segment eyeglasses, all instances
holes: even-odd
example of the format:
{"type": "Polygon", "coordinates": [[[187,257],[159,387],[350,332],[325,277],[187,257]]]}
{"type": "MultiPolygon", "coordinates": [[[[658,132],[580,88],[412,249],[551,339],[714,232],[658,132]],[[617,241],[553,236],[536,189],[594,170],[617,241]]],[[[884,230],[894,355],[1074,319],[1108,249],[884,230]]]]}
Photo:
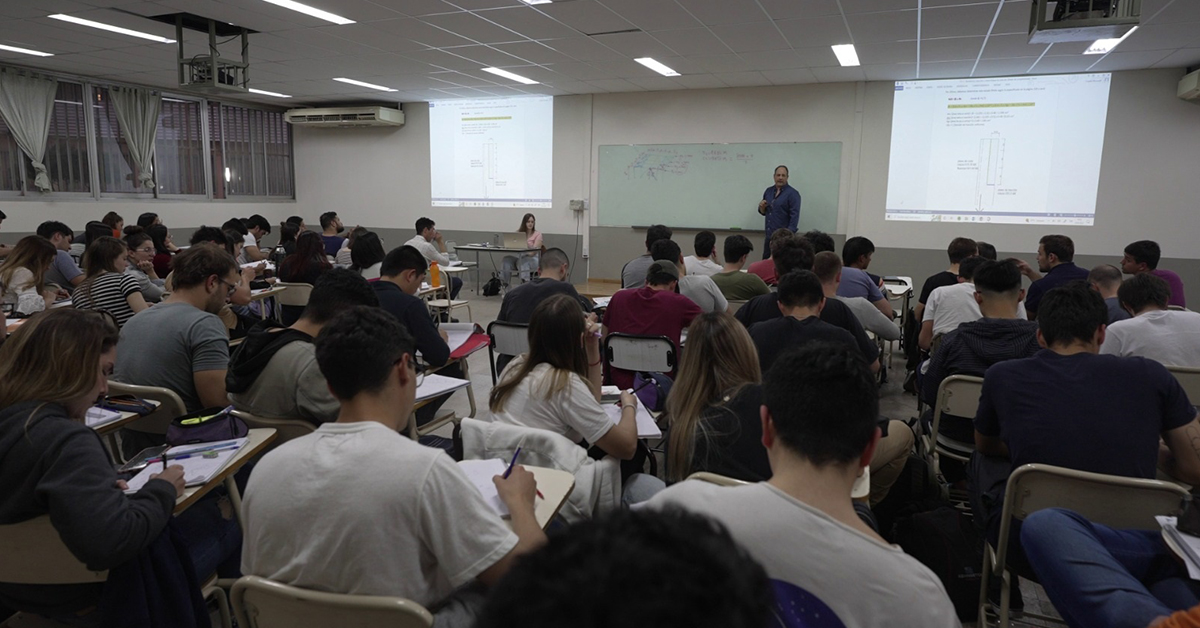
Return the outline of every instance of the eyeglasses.
{"type": "Polygon", "coordinates": [[[145,253],[150,253],[155,252],[155,250],[152,246],[147,248],[143,248],[135,249],[134,252],[145,253]]]}
{"type": "MultiPolygon", "coordinates": [[[[415,386],[419,388],[422,384],[424,380],[426,371],[428,367],[424,364],[415,361],[415,360],[410,362],[416,374],[415,381],[415,386]]],[[[397,360],[394,364],[398,364],[404,359],[402,358],[397,360]]]]}
{"type": "Polygon", "coordinates": [[[219,278],[220,283],[224,284],[228,288],[227,293],[227,297],[232,296],[236,290],[240,287],[241,283],[240,280],[237,284],[232,284],[226,281],[222,278],[219,278]]]}

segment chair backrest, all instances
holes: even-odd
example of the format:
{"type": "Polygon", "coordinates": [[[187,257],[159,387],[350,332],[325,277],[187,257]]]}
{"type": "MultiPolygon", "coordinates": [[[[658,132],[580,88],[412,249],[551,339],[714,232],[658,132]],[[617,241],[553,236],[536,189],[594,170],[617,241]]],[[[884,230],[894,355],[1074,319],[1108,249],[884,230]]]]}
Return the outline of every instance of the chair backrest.
{"type": "Polygon", "coordinates": [[[446,253],[450,260],[455,261],[459,260],[456,250],[457,245],[456,241],[445,241],[446,253]]]}
{"type": "Polygon", "coordinates": [[[230,413],[240,418],[252,429],[257,428],[272,428],[276,430],[276,437],[268,449],[272,449],[288,441],[311,433],[316,430],[316,425],[308,421],[297,418],[274,418],[262,417],[240,410],[235,410],[230,413]]]}
{"type": "Polygon", "coordinates": [[[186,407],[177,393],[170,389],[164,387],[130,384],[108,380],[109,395],[117,395],[128,394],[141,398],[156,401],[160,404],[157,410],[138,419],[128,424],[126,428],[135,431],[153,434],[166,434],[167,428],[172,420],[187,413],[186,407]]]}
{"type": "Polygon", "coordinates": [[[58,532],[51,523],[47,514],[19,523],[0,526],[0,582],[37,585],[56,585],[104,582],[107,578],[107,571],[91,571],[67,549],[58,532]]]}
{"type": "Polygon", "coordinates": [[[285,287],[286,289],[274,296],[281,305],[304,307],[307,305],[311,292],[313,288],[312,284],[302,283],[276,282],[276,287],[285,287]]]}
{"type": "Polygon", "coordinates": [[[626,370],[655,373],[670,373],[677,363],[675,346],[671,340],[665,336],[646,336],[613,332],[604,339],[603,356],[610,367],[626,370]]]}
{"type": "Polygon", "coordinates": [[[984,378],[974,376],[962,375],[952,375],[944,379],[939,386],[938,393],[934,406],[932,433],[933,441],[936,445],[942,414],[948,414],[958,417],[973,418],[977,411],[984,378]]]}
{"type": "Polygon", "coordinates": [[[492,375],[493,385],[497,383],[499,374],[496,362],[498,355],[516,356],[529,351],[528,330],[528,324],[511,323],[500,321],[494,321],[487,326],[487,333],[490,339],[489,348],[489,357],[492,375]]]}
{"type": "Polygon", "coordinates": [[[1004,558],[1012,520],[1020,521],[1036,511],[1054,507],[1072,510],[1094,522],[1118,529],[1159,530],[1155,515],[1178,515],[1190,496],[1187,490],[1178,484],[1156,480],[1099,474],[1042,464],[1026,464],[1013,471],[1007,482],[1000,529],[998,556],[1004,558]]]}
{"type": "Polygon", "coordinates": [[[709,472],[695,472],[688,476],[685,480],[696,480],[703,481],[722,486],[737,486],[749,484],[748,482],[709,472]]]}
{"type": "Polygon", "coordinates": [[[397,597],[353,595],[307,590],[275,582],[256,576],[245,576],[235,582],[232,591],[232,604],[239,625],[245,628],[325,628],[332,626],[351,628],[427,628],[433,625],[433,615],[422,606],[413,601],[397,597]]]}
{"type": "Polygon", "coordinates": [[[1189,399],[1193,405],[1200,405],[1200,368],[1177,366],[1167,366],[1168,371],[1172,373],[1185,391],[1189,399]]]}

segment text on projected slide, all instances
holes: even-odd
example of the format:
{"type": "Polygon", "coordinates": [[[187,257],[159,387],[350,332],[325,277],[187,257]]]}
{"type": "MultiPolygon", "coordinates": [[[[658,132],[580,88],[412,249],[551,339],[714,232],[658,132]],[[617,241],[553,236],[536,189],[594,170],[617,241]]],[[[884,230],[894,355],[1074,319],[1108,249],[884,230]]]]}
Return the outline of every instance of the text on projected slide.
{"type": "Polygon", "coordinates": [[[553,111],[553,96],[438,101],[430,102],[431,202],[434,207],[488,207],[551,208],[553,111]]]}
{"type": "Polygon", "coordinates": [[[886,212],[886,220],[1039,224],[1093,225],[1110,86],[1110,74],[1081,74],[995,78],[896,82],[895,89],[886,212]]]}

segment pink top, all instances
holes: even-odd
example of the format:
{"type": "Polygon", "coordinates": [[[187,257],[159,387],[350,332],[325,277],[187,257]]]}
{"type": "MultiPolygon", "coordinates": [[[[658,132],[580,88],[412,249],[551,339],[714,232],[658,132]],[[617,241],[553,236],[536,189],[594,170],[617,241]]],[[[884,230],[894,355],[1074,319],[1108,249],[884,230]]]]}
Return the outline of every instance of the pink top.
{"type": "MultiPolygon", "coordinates": [[[[535,230],[532,234],[527,234],[527,247],[541,249],[543,242],[543,236],[539,231],[535,230]]],[[[535,252],[527,254],[533,256],[537,256],[539,252],[535,252]]]]}

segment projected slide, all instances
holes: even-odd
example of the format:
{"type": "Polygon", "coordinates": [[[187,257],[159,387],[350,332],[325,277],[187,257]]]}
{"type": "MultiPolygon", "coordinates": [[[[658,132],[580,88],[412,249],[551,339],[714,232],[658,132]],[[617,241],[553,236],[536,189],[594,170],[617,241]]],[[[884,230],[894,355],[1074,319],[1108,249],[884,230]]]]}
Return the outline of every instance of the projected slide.
{"type": "Polygon", "coordinates": [[[896,82],[886,209],[886,220],[1031,224],[1093,225],[1108,101],[1110,74],[1090,74],[896,82]]]}
{"type": "Polygon", "coordinates": [[[434,207],[480,207],[551,208],[553,103],[552,96],[437,101],[430,102],[431,202],[434,207]]]}

